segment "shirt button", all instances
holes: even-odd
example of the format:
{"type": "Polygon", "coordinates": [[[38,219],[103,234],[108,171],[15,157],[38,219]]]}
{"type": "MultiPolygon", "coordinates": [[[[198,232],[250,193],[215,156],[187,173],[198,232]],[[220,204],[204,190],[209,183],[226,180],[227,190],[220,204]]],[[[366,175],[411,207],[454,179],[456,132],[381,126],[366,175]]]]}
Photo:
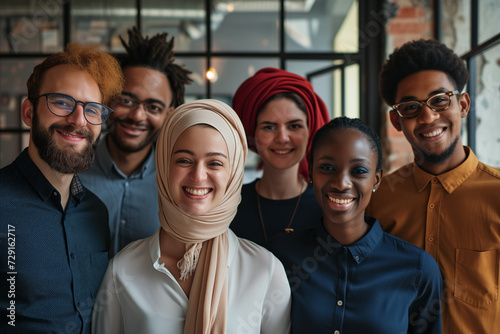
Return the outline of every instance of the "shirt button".
{"type": "Polygon", "coordinates": [[[429,206],[432,210],[435,206],[434,204],[430,204],[429,206]]]}
{"type": "Polygon", "coordinates": [[[120,223],[123,227],[126,223],[126,221],[125,220],[121,220],[120,223]]]}
{"type": "Polygon", "coordinates": [[[339,330],[335,330],[334,333],[335,334],[340,334],[340,331],[339,330]]]}
{"type": "Polygon", "coordinates": [[[432,181],[433,183],[437,183],[439,181],[435,178],[433,178],[432,181]]]}
{"type": "Polygon", "coordinates": [[[342,300],[338,300],[337,303],[338,306],[342,306],[343,304],[342,300]]]}
{"type": "Polygon", "coordinates": [[[125,186],[128,187],[129,186],[129,182],[125,182],[125,186]]]}
{"type": "Polygon", "coordinates": [[[55,190],[53,193],[53,196],[57,196],[57,192],[55,190]]]}
{"type": "Polygon", "coordinates": [[[359,261],[359,256],[355,256],[355,260],[358,261],[359,261]]]}
{"type": "Polygon", "coordinates": [[[427,240],[430,242],[434,242],[432,241],[434,240],[432,236],[430,236],[430,238],[429,236],[427,240]]]}

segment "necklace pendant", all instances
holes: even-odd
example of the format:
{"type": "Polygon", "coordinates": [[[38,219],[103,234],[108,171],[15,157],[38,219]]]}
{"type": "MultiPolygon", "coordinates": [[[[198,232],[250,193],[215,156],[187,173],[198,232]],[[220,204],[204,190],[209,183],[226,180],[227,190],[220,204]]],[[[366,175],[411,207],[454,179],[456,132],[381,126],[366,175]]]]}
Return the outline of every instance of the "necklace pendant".
{"type": "Polygon", "coordinates": [[[293,228],[285,228],[284,232],[285,231],[286,233],[290,233],[295,231],[294,230],[293,228]]]}

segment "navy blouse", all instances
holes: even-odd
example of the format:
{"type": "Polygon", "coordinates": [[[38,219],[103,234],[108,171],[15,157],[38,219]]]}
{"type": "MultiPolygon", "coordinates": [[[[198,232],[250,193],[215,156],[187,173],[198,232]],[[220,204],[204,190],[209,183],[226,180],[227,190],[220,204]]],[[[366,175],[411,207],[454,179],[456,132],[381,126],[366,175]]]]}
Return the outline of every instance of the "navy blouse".
{"type": "Polygon", "coordinates": [[[280,240],[280,247],[276,247],[277,256],[281,259],[286,269],[292,292],[292,333],[327,333],[331,334],[350,333],[393,334],[406,333],[441,333],[440,298],[442,286],[442,281],[439,269],[434,259],[423,250],[409,243],[383,232],[377,221],[368,217],[366,221],[371,227],[368,233],[355,243],[348,246],[342,246],[328,233],[322,224],[310,229],[295,233],[293,237],[280,240]]]}
{"type": "Polygon", "coordinates": [[[285,232],[285,228],[289,225],[291,218],[297,204],[298,197],[282,200],[275,200],[259,197],[261,208],[263,223],[261,221],[257,204],[258,196],[256,190],[256,185],[257,179],[251,183],[243,185],[242,190],[242,199],[238,207],[237,213],[230,226],[231,230],[239,237],[247,239],[256,243],[266,248],[274,253],[275,245],[279,239],[285,239],[298,231],[315,226],[322,215],[322,211],[316,200],[312,184],[308,184],[308,187],[302,195],[298,204],[296,213],[290,226],[294,231],[290,233],[285,232]],[[266,230],[267,240],[265,239],[262,224],[266,230]]]}

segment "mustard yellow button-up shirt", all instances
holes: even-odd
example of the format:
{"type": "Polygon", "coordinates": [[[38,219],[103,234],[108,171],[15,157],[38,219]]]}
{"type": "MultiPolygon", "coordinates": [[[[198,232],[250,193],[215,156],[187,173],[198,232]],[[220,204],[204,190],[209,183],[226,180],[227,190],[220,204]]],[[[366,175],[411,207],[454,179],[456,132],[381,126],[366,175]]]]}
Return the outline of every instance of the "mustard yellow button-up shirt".
{"type": "Polygon", "coordinates": [[[384,177],[381,185],[374,195],[365,214],[377,218],[385,231],[425,249],[437,261],[443,277],[442,311],[443,333],[451,334],[470,333],[500,333],[500,300],[499,296],[500,272],[500,170],[481,163],[469,147],[464,147],[468,158],[453,170],[437,176],[426,173],[413,163],[407,165],[384,177]]]}

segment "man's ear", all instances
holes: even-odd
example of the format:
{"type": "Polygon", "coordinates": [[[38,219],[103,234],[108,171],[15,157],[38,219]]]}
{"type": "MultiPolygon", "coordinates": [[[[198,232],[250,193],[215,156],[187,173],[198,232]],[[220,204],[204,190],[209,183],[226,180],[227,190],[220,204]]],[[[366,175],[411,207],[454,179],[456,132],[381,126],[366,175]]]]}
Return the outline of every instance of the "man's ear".
{"type": "Polygon", "coordinates": [[[32,103],[27,97],[23,102],[21,107],[22,117],[23,122],[29,127],[32,127],[33,115],[34,112],[32,103]]]}
{"type": "Polygon", "coordinates": [[[402,131],[400,123],[400,118],[397,112],[393,109],[394,110],[390,110],[389,114],[391,123],[397,131],[402,131]]]}
{"type": "Polygon", "coordinates": [[[467,115],[469,111],[471,102],[468,93],[462,93],[459,99],[460,110],[461,118],[465,118],[467,115]]]}

